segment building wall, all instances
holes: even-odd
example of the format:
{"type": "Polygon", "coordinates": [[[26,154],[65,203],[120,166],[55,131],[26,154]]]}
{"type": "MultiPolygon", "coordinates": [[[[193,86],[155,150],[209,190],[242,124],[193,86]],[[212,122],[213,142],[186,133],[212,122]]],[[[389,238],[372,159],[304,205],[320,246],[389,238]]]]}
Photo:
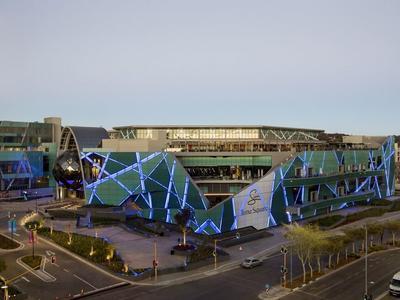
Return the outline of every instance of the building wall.
{"type": "Polygon", "coordinates": [[[181,208],[190,208],[193,212],[190,224],[192,230],[198,233],[213,234],[250,226],[261,229],[308,217],[328,211],[342,208],[350,203],[393,195],[394,191],[395,152],[393,138],[389,137],[382,146],[375,150],[335,151],[307,151],[294,156],[272,170],[264,177],[228,199],[211,208],[201,192],[197,188],[173,154],[161,152],[149,153],[81,153],[82,163],[86,165],[85,188],[87,202],[117,205],[127,204],[128,199],[140,208],[140,213],[143,217],[168,222],[174,222],[173,217],[181,208]],[[312,192],[317,193],[316,202],[309,198],[312,192]],[[90,173],[97,175],[90,179],[90,173]]]}

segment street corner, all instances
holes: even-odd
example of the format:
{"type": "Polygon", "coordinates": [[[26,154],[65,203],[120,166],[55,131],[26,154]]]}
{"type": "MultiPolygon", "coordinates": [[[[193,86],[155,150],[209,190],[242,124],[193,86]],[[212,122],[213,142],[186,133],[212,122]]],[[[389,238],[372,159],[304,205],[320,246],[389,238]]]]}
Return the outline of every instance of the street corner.
{"type": "Polygon", "coordinates": [[[262,299],[262,300],[266,299],[271,300],[276,299],[276,300],[286,296],[290,294],[292,291],[292,290],[284,288],[278,285],[276,286],[271,287],[267,284],[266,283],[265,290],[266,291],[264,291],[258,295],[258,299],[262,299]]]}
{"type": "Polygon", "coordinates": [[[45,270],[45,266],[47,261],[46,257],[42,255],[37,255],[33,257],[29,256],[26,256],[17,258],[16,262],[25,269],[29,272],[37,277],[44,282],[48,282],[47,283],[56,281],[56,278],[45,270]],[[40,264],[37,269],[32,267],[33,261],[36,258],[40,258],[40,264]],[[27,258],[33,258],[28,261],[24,260],[27,258]]]}

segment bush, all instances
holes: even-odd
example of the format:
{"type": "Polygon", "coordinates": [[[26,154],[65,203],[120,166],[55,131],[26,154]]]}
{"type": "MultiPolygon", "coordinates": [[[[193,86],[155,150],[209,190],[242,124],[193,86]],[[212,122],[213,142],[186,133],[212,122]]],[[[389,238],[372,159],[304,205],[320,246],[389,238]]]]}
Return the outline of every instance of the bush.
{"type": "Polygon", "coordinates": [[[388,209],[382,208],[371,208],[366,210],[354,213],[354,214],[347,215],[346,219],[346,223],[349,223],[357,221],[365,218],[372,217],[376,217],[381,216],[387,212],[388,212],[388,209]]]}
{"type": "Polygon", "coordinates": [[[370,205],[373,206],[388,206],[392,205],[393,202],[389,200],[385,199],[373,199],[370,201],[370,205]]]}
{"type": "Polygon", "coordinates": [[[391,208],[389,210],[390,212],[399,211],[400,211],[400,201],[393,201],[391,208]]]}
{"type": "Polygon", "coordinates": [[[57,218],[63,218],[72,219],[76,219],[78,215],[76,211],[68,210],[63,210],[57,209],[59,210],[48,210],[48,212],[52,217],[57,218]]]}
{"type": "Polygon", "coordinates": [[[32,268],[35,269],[39,267],[41,263],[42,259],[42,257],[41,256],[37,256],[31,257],[33,256],[29,255],[27,256],[26,256],[21,259],[22,261],[23,262],[32,268]]]}
{"type": "Polygon", "coordinates": [[[71,233],[72,239],[71,245],[69,242],[69,234],[62,231],[53,230],[53,234],[50,234],[50,228],[46,227],[39,227],[37,233],[53,241],[59,245],[91,261],[105,265],[113,271],[118,272],[122,272],[122,270],[124,263],[120,256],[114,253],[115,252],[113,246],[103,239],[74,233],[71,233]],[[93,244],[94,253],[90,255],[93,244]],[[111,258],[107,259],[111,253],[113,254],[111,258]]]}
{"type": "Polygon", "coordinates": [[[188,262],[192,263],[200,261],[213,257],[214,248],[208,245],[206,241],[204,241],[199,245],[195,251],[190,254],[188,262]]]}
{"type": "Polygon", "coordinates": [[[329,227],[337,223],[345,218],[344,216],[340,215],[331,215],[333,216],[329,216],[318,219],[311,222],[310,223],[311,225],[315,225],[321,227],[329,227]]]}
{"type": "Polygon", "coordinates": [[[386,250],[387,248],[387,246],[383,245],[375,245],[368,247],[369,254],[370,253],[378,251],[386,250]]]}

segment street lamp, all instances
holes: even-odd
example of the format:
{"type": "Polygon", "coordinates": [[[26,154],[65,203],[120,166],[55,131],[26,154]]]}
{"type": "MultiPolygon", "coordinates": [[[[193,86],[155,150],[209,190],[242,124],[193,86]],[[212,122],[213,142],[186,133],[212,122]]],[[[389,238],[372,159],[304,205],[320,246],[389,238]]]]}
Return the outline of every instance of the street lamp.
{"type": "MultiPolygon", "coordinates": [[[[217,267],[217,242],[223,241],[228,239],[232,239],[232,236],[221,239],[214,239],[214,249],[213,253],[214,259],[214,268],[216,271],[217,267]]],[[[241,236],[240,233],[241,232],[236,232],[235,237],[238,241],[239,240],[241,236]]],[[[240,251],[242,251],[241,247],[240,246],[240,251]]]]}
{"type": "Polygon", "coordinates": [[[34,251],[35,237],[36,227],[36,223],[33,227],[30,223],[29,228],[31,234],[32,250],[32,258],[34,258],[34,251]]]}
{"type": "Polygon", "coordinates": [[[369,225],[365,224],[365,289],[364,300],[372,300],[372,295],[369,295],[368,292],[368,258],[367,260],[368,252],[368,226],[369,225]]]}
{"type": "Polygon", "coordinates": [[[4,300],[9,300],[8,291],[8,285],[7,287],[6,283],[5,281],[3,286],[1,286],[1,289],[5,290],[4,291],[4,300]]]}

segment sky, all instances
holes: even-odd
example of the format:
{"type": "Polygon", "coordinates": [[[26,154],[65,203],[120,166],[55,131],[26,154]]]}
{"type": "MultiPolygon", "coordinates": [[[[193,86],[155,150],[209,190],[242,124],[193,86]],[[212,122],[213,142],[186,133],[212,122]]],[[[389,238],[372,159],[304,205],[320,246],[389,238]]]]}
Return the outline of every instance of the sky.
{"type": "Polygon", "coordinates": [[[240,0],[157,0],[108,0],[47,0],[0,0],[0,120],[40,121],[47,116],[61,116],[64,125],[102,126],[108,129],[117,126],[136,124],[190,124],[265,125],[324,129],[328,132],[339,132],[376,135],[399,134],[400,88],[400,0],[313,0],[240,0]]]}

